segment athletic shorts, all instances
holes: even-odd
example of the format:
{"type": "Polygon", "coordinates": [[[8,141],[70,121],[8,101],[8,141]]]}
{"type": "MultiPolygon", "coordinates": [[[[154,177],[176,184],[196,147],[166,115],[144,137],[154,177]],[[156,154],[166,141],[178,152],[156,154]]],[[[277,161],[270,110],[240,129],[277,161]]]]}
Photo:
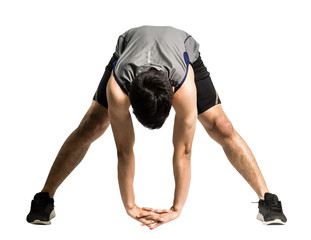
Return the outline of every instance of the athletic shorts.
{"type": "MultiPolygon", "coordinates": [[[[198,58],[192,65],[194,72],[196,88],[197,88],[197,105],[198,115],[204,112],[210,108],[216,105],[221,103],[221,102],[210,77],[210,74],[204,64],[200,55],[198,58]]],[[[106,108],[108,108],[108,105],[106,91],[107,83],[111,75],[113,68],[113,63],[118,59],[114,54],[106,67],[106,68],[93,99],[106,108]]]]}

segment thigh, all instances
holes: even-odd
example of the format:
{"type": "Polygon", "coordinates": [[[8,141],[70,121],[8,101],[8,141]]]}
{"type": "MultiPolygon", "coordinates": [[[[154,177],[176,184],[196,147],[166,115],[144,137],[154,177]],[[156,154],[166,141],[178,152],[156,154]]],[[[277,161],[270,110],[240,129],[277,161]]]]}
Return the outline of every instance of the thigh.
{"type": "Polygon", "coordinates": [[[201,58],[201,56],[199,56],[199,57],[192,65],[194,71],[196,88],[197,88],[197,102],[198,114],[201,114],[212,107],[216,105],[221,103],[220,99],[210,77],[210,74],[204,64],[201,58]]]}
{"type": "Polygon", "coordinates": [[[106,108],[108,108],[108,105],[106,91],[107,84],[112,72],[113,68],[113,64],[118,58],[114,55],[113,55],[105,69],[105,71],[97,89],[96,93],[94,95],[93,100],[97,102],[101,105],[106,108]]]}
{"type": "Polygon", "coordinates": [[[223,140],[230,136],[234,133],[234,129],[229,119],[223,110],[221,104],[219,104],[212,107],[203,113],[198,116],[198,118],[200,122],[203,126],[209,135],[216,141],[221,144],[223,140]]]}
{"type": "Polygon", "coordinates": [[[103,130],[103,131],[109,126],[110,122],[109,120],[108,109],[106,108],[96,101],[93,100],[91,105],[81,121],[80,126],[81,127],[88,129],[93,129],[103,130]]]}
{"type": "Polygon", "coordinates": [[[211,130],[215,128],[218,121],[222,121],[222,122],[227,120],[230,121],[224,112],[222,107],[221,104],[219,104],[214,106],[209,109],[198,115],[198,119],[203,126],[207,131],[211,130]]]}

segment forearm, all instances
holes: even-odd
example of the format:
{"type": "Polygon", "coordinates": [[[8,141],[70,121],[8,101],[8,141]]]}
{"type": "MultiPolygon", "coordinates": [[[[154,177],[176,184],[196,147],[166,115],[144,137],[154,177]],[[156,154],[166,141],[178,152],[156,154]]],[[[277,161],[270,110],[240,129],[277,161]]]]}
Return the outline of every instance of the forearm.
{"type": "Polygon", "coordinates": [[[191,159],[190,154],[184,154],[180,156],[176,154],[174,154],[173,161],[173,166],[175,182],[175,188],[174,201],[173,206],[174,210],[181,212],[187,198],[189,190],[191,177],[191,159]]]}
{"type": "Polygon", "coordinates": [[[133,208],[135,205],[135,198],[133,184],[135,172],[135,160],[133,152],[132,153],[126,154],[118,154],[118,177],[120,192],[123,203],[126,210],[133,208]]]}

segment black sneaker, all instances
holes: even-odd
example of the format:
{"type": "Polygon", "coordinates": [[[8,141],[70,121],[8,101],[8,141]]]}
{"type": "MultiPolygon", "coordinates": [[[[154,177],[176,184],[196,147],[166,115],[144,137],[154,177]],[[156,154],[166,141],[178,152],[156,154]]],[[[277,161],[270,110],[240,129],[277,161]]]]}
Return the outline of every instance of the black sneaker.
{"type": "Polygon", "coordinates": [[[35,195],[34,198],[31,203],[31,208],[30,212],[27,216],[27,222],[34,224],[40,224],[47,225],[51,224],[50,220],[55,217],[54,204],[54,199],[50,197],[48,192],[40,192],[35,195]]]}
{"type": "Polygon", "coordinates": [[[267,225],[284,225],[287,221],[287,219],[283,212],[282,208],[281,201],[279,201],[277,196],[274,194],[269,193],[265,193],[264,198],[264,200],[260,199],[258,203],[259,212],[257,216],[257,219],[267,225]]]}

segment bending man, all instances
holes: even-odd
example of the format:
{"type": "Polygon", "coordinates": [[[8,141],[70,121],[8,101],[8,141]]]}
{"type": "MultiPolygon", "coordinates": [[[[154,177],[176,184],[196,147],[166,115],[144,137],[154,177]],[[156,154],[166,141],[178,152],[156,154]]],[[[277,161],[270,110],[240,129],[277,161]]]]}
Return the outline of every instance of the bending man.
{"type": "Polygon", "coordinates": [[[202,124],[209,136],[221,145],[230,162],[251,186],[259,197],[259,212],[256,218],[267,224],[284,224],[287,220],[283,213],[281,204],[276,195],[269,192],[261,172],[251,151],[248,146],[235,130],[221,107],[221,102],[211,80],[210,75],[203,63],[199,50],[199,45],[192,36],[185,32],[172,27],[144,26],[128,30],[118,38],[116,49],[108,65],[96,92],[91,106],[78,127],[66,140],[55,160],[43,189],[35,195],[27,221],[31,223],[50,224],[50,220],[55,216],[53,197],[57,189],[64,180],[82,160],[92,142],[101,136],[111,123],[118,154],[118,176],[121,195],[127,214],[152,229],[176,218],[180,215],[187,197],[190,184],[190,164],[192,144],[197,120],[202,124]],[[172,105],[175,111],[173,138],[174,151],[173,158],[173,165],[175,184],[174,202],[169,210],[155,210],[151,208],[141,208],[136,205],[133,184],[135,163],[133,150],[134,142],[134,130],[129,109],[131,105],[134,114],[140,123],[150,129],[156,129],[161,127],[168,116],[172,105]]]}

